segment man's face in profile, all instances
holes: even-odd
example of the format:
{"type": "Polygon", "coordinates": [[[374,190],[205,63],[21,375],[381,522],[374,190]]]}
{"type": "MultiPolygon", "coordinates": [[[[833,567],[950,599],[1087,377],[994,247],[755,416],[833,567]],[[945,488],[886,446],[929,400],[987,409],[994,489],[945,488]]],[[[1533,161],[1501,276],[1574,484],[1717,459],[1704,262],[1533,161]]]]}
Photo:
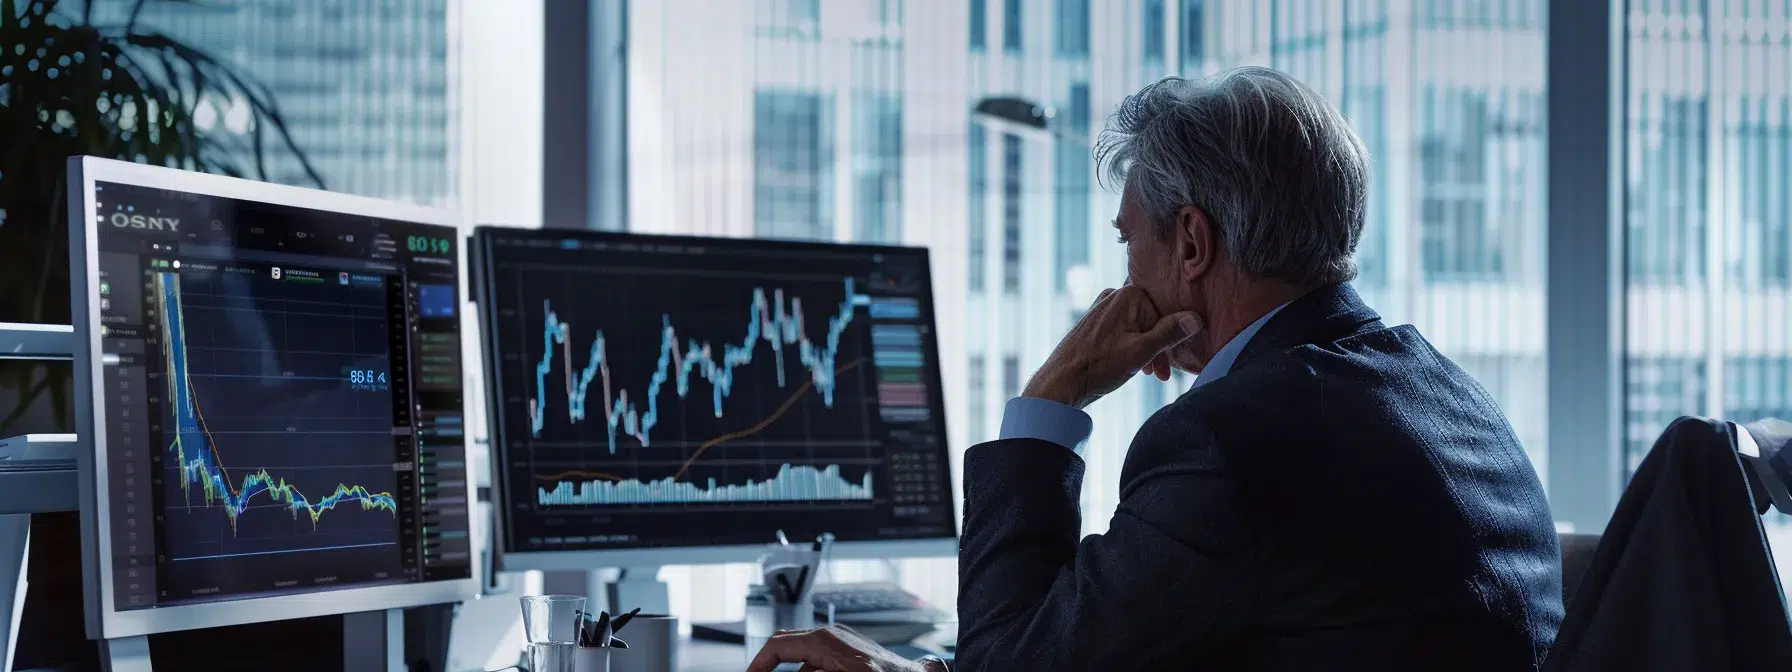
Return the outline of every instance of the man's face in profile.
{"type": "MultiPolygon", "coordinates": [[[[1173,228],[1166,232],[1140,205],[1132,181],[1128,181],[1123,191],[1119,211],[1114,222],[1121,242],[1127,246],[1128,284],[1144,290],[1159,315],[1188,310],[1206,319],[1207,312],[1195,285],[1198,279],[1185,277],[1184,232],[1173,228]]],[[[1164,352],[1172,367],[1197,374],[1203,369],[1212,353],[1201,353],[1204,339],[1192,338],[1164,352]]]]}

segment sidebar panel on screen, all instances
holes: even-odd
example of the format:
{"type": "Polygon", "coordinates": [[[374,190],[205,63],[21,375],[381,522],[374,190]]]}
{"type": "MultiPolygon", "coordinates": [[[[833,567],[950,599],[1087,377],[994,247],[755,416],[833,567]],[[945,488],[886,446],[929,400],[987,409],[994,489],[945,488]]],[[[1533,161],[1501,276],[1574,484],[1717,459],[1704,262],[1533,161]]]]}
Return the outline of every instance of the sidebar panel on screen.
{"type": "Polygon", "coordinates": [[[473,553],[469,536],[469,512],[471,505],[465,494],[469,476],[466,463],[462,404],[458,288],[451,276],[439,275],[415,282],[408,297],[415,326],[412,363],[415,373],[415,420],[418,451],[416,457],[419,554],[425,580],[463,576],[473,553]]]}

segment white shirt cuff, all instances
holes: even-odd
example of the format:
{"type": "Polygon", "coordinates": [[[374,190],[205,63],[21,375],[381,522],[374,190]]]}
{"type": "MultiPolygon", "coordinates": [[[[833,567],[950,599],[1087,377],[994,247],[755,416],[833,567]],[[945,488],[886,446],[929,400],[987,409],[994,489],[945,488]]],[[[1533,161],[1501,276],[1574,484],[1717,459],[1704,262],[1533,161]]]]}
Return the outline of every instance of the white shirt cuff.
{"type": "Polygon", "coordinates": [[[1050,442],[1082,454],[1082,445],[1092,433],[1092,419],[1084,411],[1052,401],[1033,397],[1016,397],[1007,402],[999,435],[1001,439],[1027,438],[1050,442]]]}

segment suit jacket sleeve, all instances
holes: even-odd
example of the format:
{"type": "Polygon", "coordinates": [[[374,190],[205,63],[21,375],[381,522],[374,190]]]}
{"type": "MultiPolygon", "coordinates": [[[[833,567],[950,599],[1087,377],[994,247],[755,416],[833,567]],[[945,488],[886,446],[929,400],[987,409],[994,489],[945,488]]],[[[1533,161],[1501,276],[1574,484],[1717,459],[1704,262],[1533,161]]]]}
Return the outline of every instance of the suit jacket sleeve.
{"type": "Polygon", "coordinates": [[[973,447],[965,457],[966,509],[960,556],[959,639],[956,670],[1022,670],[1154,669],[1167,663],[1184,668],[1189,661],[1166,661],[1169,650],[1182,654],[1214,650],[1236,635],[1257,594],[1250,581],[1252,546],[1240,518],[1235,484],[1226,476],[1217,450],[1188,450],[1166,432],[1150,432],[1149,422],[1132,447],[1119,505],[1106,533],[1079,539],[1078,503],[1084,466],[1082,458],[1051,443],[1028,439],[999,440],[973,447]]]}

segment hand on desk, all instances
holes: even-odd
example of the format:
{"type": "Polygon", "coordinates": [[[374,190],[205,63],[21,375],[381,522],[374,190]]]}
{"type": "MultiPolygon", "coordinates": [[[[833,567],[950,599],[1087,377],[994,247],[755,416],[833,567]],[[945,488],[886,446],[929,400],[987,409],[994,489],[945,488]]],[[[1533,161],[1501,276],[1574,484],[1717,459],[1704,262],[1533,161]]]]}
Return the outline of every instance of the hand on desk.
{"type": "Polygon", "coordinates": [[[801,672],[949,672],[938,662],[925,663],[903,659],[850,629],[836,626],[809,630],[781,631],[772,637],[749,665],[747,672],[772,672],[781,662],[802,663],[801,672]]]}

